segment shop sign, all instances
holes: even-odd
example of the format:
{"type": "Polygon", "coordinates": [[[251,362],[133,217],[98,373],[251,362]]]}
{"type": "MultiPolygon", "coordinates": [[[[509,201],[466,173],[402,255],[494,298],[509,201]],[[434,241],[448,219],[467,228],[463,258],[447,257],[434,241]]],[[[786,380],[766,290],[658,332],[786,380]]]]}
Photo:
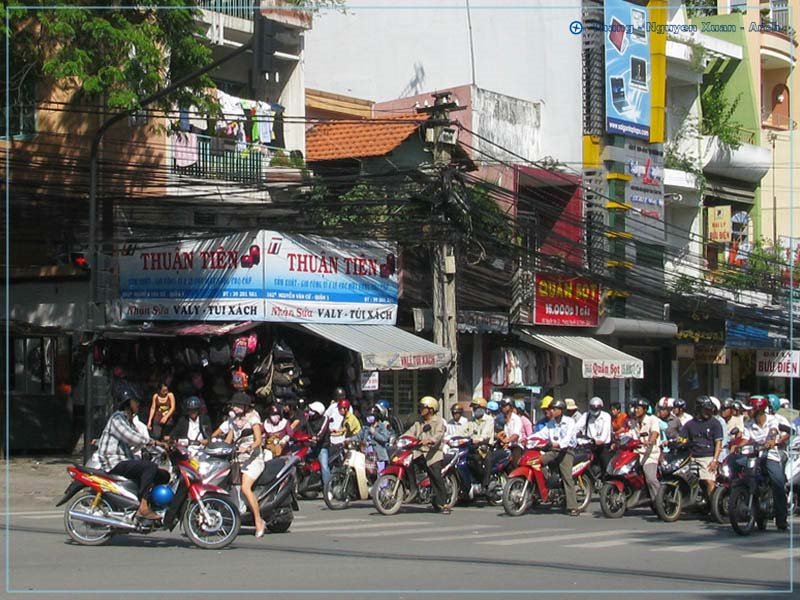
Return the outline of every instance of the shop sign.
{"type": "Polygon", "coordinates": [[[800,377],[800,351],[757,350],[756,359],[756,375],[768,377],[790,377],[795,378],[800,377]]]}
{"type": "Polygon", "coordinates": [[[708,228],[710,241],[716,243],[730,243],[732,238],[732,230],[731,207],[727,205],[725,206],[715,206],[707,208],[708,228]]]}
{"type": "Polygon", "coordinates": [[[606,0],[604,6],[603,38],[605,42],[605,93],[606,133],[623,135],[646,140],[650,139],[651,103],[651,58],[648,8],[621,0],[606,0]]]}
{"type": "Polygon", "coordinates": [[[388,242],[325,239],[314,236],[286,235],[270,231],[258,231],[209,240],[187,241],[160,247],[142,247],[118,259],[120,291],[118,307],[122,320],[263,321],[327,323],[395,324],[397,311],[396,245],[388,242]]]}
{"type": "Polygon", "coordinates": [[[496,333],[507,334],[509,331],[509,316],[505,313],[496,313],[477,311],[458,310],[457,315],[457,331],[461,333],[496,333]]]}
{"type": "Polygon", "coordinates": [[[633,234],[637,240],[663,243],[665,239],[665,222],[663,149],[661,145],[649,144],[633,140],[626,140],[624,156],[625,162],[625,173],[632,178],[625,185],[625,202],[633,208],[626,213],[626,231],[633,234]]]}
{"type": "Polygon", "coordinates": [[[361,387],[362,391],[377,391],[379,388],[379,371],[373,371],[371,372],[361,372],[361,387]]]}
{"type": "Polygon", "coordinates": [[[534,282],[535,286],[534,303],[534,324],[543,325],[581,327],[596,327],[598,323],[600,293],[598,284],[581,278],[536,273],[534,282]]]}
{"type": "Polygon", "coordinates": [[[697,346],[695,349],[695,361],[699,364],[706,364],[723,365],[727,364],[727,352],[726,348],[719,346],[697,346]]]}
{"type": "Polygon", "coordinates": [[[630,378],[643,379],[643,361],[639,360],[624,361],[583,359],[582,364],[582,372],[584,378],[630,378]]]}
{"type": "Polygon", "coordinates": [[[724,331],[718,331],[698,329],[679,329],[676,338],[680,340],[684,340],[691,341],[695,343],[712,342],[718,342],[721,344],[725,342],[725,335],[724,331]]]}

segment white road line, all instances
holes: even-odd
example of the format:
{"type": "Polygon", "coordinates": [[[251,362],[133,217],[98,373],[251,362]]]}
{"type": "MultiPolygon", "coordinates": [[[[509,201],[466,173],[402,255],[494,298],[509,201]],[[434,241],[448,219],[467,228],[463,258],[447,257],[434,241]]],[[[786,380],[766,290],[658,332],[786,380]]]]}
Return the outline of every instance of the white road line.
{"type": "Polygon", "coordinates": [[[53,519],[58,519],[62,517],[64,513],[60,513],[56,514],[36,515],[29,515],[17,517],[21,520],[30,520],[53,519]]]}
{"type": "MultiPolygon", "coordinates": [[[[786,547],[781,549],[768,552],[762,552],[747,554],[743,555],[743,558],[751,558],[769,560],[787,560],[789,557],[789,548],[786,547]]],[[[795,547],[792,554],[796,557],[800,557],[800,547],[795,547]]]]}
{"type": "Polygon", "coordinates": [[[373,529],[388,528],[405,527],[415,525],[429,525],[430,522],[411,521],[407,522],[398,522],[364,525],[353,524],[351,525],[337,525],[313,527],[293,527],[292,531],[296,533],[321,532],[331,532],[352,530],[357,529],[361,530],[366,529],[373,529]]]}
{"type": "MultiPolygon", "coordinates": [[[[512,533],[505,531],[500,533],[487,533],[477,532],[465,533],[460,535],[440,536],[432,537],[414,538],[410,541],[430,542],[435,541],[441,541],[464,540],[470,539],[478,541],[490,537],[509,537],[514,535],[518,535],[518,532],[512,533]]],[[[543,533],[547,533],[559,531],[574,531],[570,529],[553,528],[551,529],[541,529],[529,532],[531,536],[543,533]]],[[[473,529],[476,527],[471,525],[467,527],[473,529]]]]}
{"type": "Polygon", "coordinates": [[[511,539],[494,541],[476,542],[478,544],[498,546],[509,546],[547,542],[551,541],[555,542],[571,540],[581,540],[590,538],[605,537],[617,535],[621,535],[621,532],[614,532],[606,531],[590,533],[578,533],[566,535],[538,536],[536,530],[527,534],[527,537],[520,539],[511,539]]]}
{"type": "Polygon", "coordinates": [[[725,544],[710,543],[712,544],[705,543],[701,544],[696,544],[680,545],[661,547],[650,549],[654,552],[664,552],[687,553],[698,551],[709,550],[725,546],[725,544]]]}
{"type": "Polygon", "coordinates": [[[39,515],[63,515],[63,510],[52,511],[50,510],[46,511],[24,511],[18,512],[0,513],[1,516],[6,517],[24,516],[39,515]]]}
{"type": "MultiPolygon", "coordinates": [[[[393,531],[391,535],[405,535],[421,533],[428,533],[434,531],[463,531],[466,529],[488,529],[500,527],[499,525],[466,525],[442,527],[438,527],[434,526],[415,528],[407,530],[393,531]]],[[[380,532],[358,533],[338,534],[338,537],[349,538],[366,538],[379,537],[385,535],[385,532],[380,532]]]]}
{"type": "Polygon", "coordinates": [[[300,527],[313,526],[321,526],[327,524],[333,525],[346,524],[366,523],[370,522],[370,519],[362,518],[351,518],[349,519],[316,519],[306,520],[301,524],[299,524],[300,527]]]}
{"type": "Polygon", "coordinates": [[[629,538],[625,539],[619,539],[577,544],[572,544],[566,545],[563,547],[570,548],[595,549],[625,545],[632,543],[647,541],[647,538],[629,538]]]}

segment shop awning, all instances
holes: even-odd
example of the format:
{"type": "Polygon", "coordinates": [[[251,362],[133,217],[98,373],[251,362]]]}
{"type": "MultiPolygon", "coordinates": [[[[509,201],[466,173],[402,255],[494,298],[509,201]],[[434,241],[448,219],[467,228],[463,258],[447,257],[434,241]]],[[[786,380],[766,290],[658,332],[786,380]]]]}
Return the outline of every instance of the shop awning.
{"type": "Polygon", "coordinates": [[[584,378],[611,378],[615,379],[632,378],[643,379],[643,361],[590,337],[553,334],[541,334],[525,329],[515,330],[519,338],[526,342],[555,352],[572,356],[582,361],[582,372],[584,378]]]}
{"type": "Polygon", "coordinates": [[[360,355],[363,369],[380,371],[395,370],[444,369],[450,364],[452,358],[449,350],[391,325],[310,324],[297,324],[302,329],[354,351],[360,355]]]}
{"type": "Polygon", "coordinates": [[[107,339],[134,339],[148,337],[163,338],[197,336],[198,337],[212,337],[241,334],[261,324],[255,321],[246,321],[231,323],[181,323],[135,324],[113,325],[101,328],[97,330],[107,339]]]}
{"type": "Polygon", "coordinates": [[[673,338],[677,335],[678,329],[675,323],[667,321],[660,321],[607,317],[599,327],[595,330],[595,334],[600,335],[612,335],[620,337],[641,337],[664,338],[673,338]]]}

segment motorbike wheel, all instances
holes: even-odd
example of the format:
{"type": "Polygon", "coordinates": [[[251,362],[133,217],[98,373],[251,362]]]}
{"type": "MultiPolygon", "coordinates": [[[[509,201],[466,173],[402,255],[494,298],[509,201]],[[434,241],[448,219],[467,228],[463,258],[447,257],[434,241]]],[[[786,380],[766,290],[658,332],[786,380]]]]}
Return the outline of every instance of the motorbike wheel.
{"type": "Polygon", "coordinates": [[[280,521],[273,522],[267,525],[267,530],[273,533],[284,533],[289,530],[293,520],[292,518],[288,518],[280,521]]]}
{"type": "Polygon", "coordinates": [[[486,499],[489,506],[499,506],[503,500],[503,491],[509,479],[505,473],[498,473],[490,484],[490,490],[486,499]]]}
{"type": "Polygon", "coordinates": [[[444,479],[446,493],[448,498],[447,503],[447,507],[453,507],[458,503],[460,492],[460,485],[458,477],[455,473],[451,472],[444,479]]]}
{"type": "Polygon", "coordinates": [[[728,506],[730,497],[730,490],[728,487],[718,486],[712,493],[709,503],[712,517],[717,523],[723,524],[728,521],[728,514],[729,510],[728,506]]]}
{"type": "Polygon", "coordinates": [[[237,536],[240,530],[241,522],[239,511],[228,498],[215,494],[207,494],[202,501],[211,520],[207,523],[198,502],[191,501],[185,511],[182,523],[183,529],[190,541],[197,546],[204,549],[220,549],[229,545],[237,536]]]}
{"type": "Polygon", "coordinates": [[[756,518],[756,500],[754,496],[748,489],[742,487],[734,489],[730,492],[729,503],[729,519],[732,527],[737,534],[744,536],[749,535],[754,529],[756,518]]]}
{"type": "Polygon", "coordinates": [[[681,514],[683,499],[679,484],[675,483],[671,484],[662,484],[658,492],[654,503],[657,514],[662,521],[669,522],[674,522],[678,520],[681,514]]]}
{"type": "Polygon", "coordinates": [[[406,494],[404,482],[398,480],[397,476],[389,474],[390,475],[381,475],[376,482],[373,491],[373,502],[377,510],[384,515],[395,515],[399,510],[406,494]]]}
{"type": "Polygon", "coordinates": [[[531,498],[530,484],[528,484],[526,489],[527,480],[523,477],[515,477],[508,480],[503,490],[502,504],[506,513],[511,516],[519,516],[525,513],[530,506],[531,498]]]}
{"type": "Polygon", "coordinates": [[[575,489],[578,506],[578,510],[585,511],[591,501],[593,492],[593,486],[589,477],[585,473],[575,480],[575,489]]]}
{"type": "Polygon", "coordinates": [[[97,546],[105,544],[113,537],[114,531],[110,526],[98,525],[75,519],[69,516],[69,511],[83,512],[91,514],[105,514],[114,510],[105,498],[101,497],[99,504],[93,511],[91,507],[95,499],[96,494],[93,492],[80,494],[69,503],[65,509],[64,518],[65,529],[70,538],[78,544],[89,546],[97,546]]]}
{"type": "Polygon", "coordinates": [[[349,470],[336,470],[331,474],[331,478],[325,485],[323,489],[323,498],[326,505],[330,510],[339,510],[347,508],[350,503],[350,491],[351,479],[349,470]]]}
{"type": "Polygon", "coordinates": [[[627,506],[627,500],[625,492],[620,490],[615,486],[609,483],[605,483],[601,489],[600,494],[600,503],[601,509],[604,515],[609,518],[620,518],[624,516],[627,506]]]}

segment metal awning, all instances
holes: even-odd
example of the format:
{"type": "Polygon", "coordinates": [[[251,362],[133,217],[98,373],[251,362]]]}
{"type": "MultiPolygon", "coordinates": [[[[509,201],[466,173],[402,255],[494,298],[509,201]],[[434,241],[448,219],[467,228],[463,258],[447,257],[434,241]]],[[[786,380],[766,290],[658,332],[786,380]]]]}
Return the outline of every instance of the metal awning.
{"type": "Polygon", "coordinates": [[[367,325],[317,324],[305,323],[296,325],[311,333],[354,351],[360,355],[363,369],[377,371],[400,370],[441,369],[448,367],[452,359],[451,352],[445,348],[391,325],[367,325]]]}
{"type": "Polygon", "coordinates": [[[605,335],[623,337],[636,337],[673,338],[677,335],[678,329],[675,323],[667,321],[660,321],[607,317],[603,322],[595,331],[595,335],[605,335]]]}
{"type": "Polygon", "coordinates": [[[143,324],[133,323],[120,324],[99,328],[98,332],[106,339],[135,339],[148,337],[155,338],[166,338],[194,336],[199,337],[212,337],[241,334],[261,324],[255,321],[247,321],[231,323],[195,323],[197,322],[143,324]]]}
{"type": "Polygon", "coordinates": [[[591,337],[554,334],[543,334],[524,329],[514,330],[520,339],[526,342],[559,353],[569,355],[582,360],[582,372],[584,378],[611,378],[615,379],[632,378],[643,379],[643,361],[591,337]]]}

